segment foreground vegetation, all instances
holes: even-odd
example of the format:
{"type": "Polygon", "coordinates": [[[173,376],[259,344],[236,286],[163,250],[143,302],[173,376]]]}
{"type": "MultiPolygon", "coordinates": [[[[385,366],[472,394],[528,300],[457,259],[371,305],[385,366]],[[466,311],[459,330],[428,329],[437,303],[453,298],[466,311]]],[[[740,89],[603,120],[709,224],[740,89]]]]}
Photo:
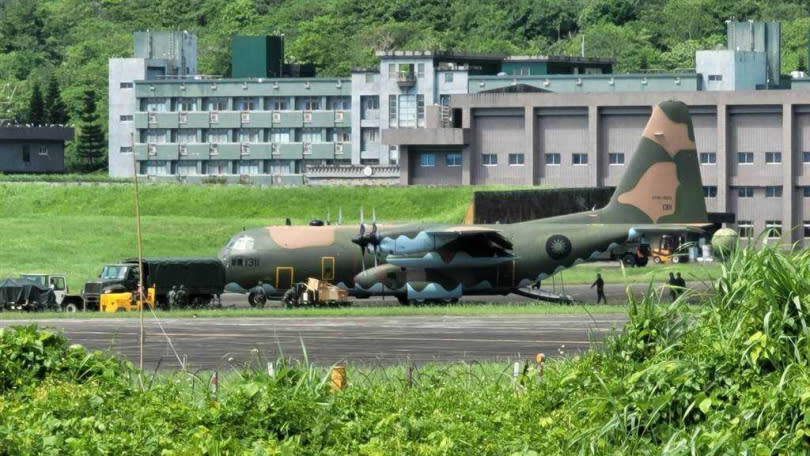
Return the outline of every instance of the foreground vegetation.
{"type": "Polygon", "coordinates": [[[810,297],[810,252],[786,253],[769,249],[744,251],[724,266],[713,296],[697,309],[686,306],[685,299],[663,305],[654,293],[629,304],[630,321],[623,331],[610,335],[601,347],[578,357],[548,361],[541,381],[532,359],[513,381],[511,365],[471,364],[417,366],[410,379],[405,365],[383,370],[348,367],[349,387],[335,394],[330,393],[328,369],[277,359],[272,377],[261,359],[224,377],[216,396],[209,391],[207,374],[179,373],[154,375],[136,371],[127,363],[69,345],[62,337],[29,327],[0,331],[0,448],[11,454],[109,453],[114,454],[574,454],[798,454],[810,452],[810,332],[808,328],[810,297]]]}

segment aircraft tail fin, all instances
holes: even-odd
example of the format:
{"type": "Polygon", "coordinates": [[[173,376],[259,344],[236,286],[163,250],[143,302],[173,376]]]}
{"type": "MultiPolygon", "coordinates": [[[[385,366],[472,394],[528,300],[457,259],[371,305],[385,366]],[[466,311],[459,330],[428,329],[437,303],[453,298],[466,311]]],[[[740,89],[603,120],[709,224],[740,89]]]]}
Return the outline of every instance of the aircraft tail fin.
{"type": "Polygon", "coordinates": [[[633,156],[609,203],[602,211],[604,217],[614,222],[647,224],[704,223],[708,221],[692,123],[686,104],[675,101],[666,101],[655,106],[633,156]]]}

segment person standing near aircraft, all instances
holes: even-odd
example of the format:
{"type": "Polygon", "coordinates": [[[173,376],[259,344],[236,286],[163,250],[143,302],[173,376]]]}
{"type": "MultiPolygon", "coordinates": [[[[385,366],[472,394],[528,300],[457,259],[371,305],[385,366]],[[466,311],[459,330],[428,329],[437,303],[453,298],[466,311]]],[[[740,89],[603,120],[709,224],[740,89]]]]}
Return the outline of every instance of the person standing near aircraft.
{"type": "Polygon", "coordinates": [[[673,303],[677,296],[677,292],[675,287],[677,286],[677,282],[675,277],[673,273],[671,271],[669,274],[669,278],[667,282],[667,288],[668,288],[671,300],[673,303]]]}
{"type": "Polygon", "coordinates": [[[597,277],[595,282],[591,286],[592,289],[596,285],[597,297],[597,304],[599,304],[602,300],[606,305],[607,303],[606,297],[604,293],[604,281],[600,273],[597,273],[597,277]]]}
{"type": "Polygon", "coordinates": [[[680,273],[679,271],[676,275],[675,279],[677,288],[677,295],[680,296],[684,292],[686,288],[686,284],[685,279],[684,280],[680,273]]]}

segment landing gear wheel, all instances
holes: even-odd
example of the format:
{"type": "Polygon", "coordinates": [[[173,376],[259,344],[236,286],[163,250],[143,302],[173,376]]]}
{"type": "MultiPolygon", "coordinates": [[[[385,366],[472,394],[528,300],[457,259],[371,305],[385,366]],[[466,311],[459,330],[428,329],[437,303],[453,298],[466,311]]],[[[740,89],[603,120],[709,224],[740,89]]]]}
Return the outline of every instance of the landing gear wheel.
{"type": "Polygon", "coordinates": [[[248,302],[251,308],[252,307],[256,307],[255,298],[255,293],[251,292],[248,296],[248,302]]]}
{"type": "Polygon", "coordinates": [[[661,258],[657,256],[653,257],[653,262],[656,264],[660,264],[661,262],[661,258]]]}
{"type": "Polygon", "coordinates": [[[398,300],[399,304],[405,306],[410,304],[409,300],[408,300],[407,296],[402,295],[398,295],[397,298],[397,302],[398,300]]]}
{"type": "Polygon", "coordinates": [[[622,256],[621,260],[624,264],[624,265],[629,267],[636,266],[636,259],[635,255],[628,253],[622,256]]]}

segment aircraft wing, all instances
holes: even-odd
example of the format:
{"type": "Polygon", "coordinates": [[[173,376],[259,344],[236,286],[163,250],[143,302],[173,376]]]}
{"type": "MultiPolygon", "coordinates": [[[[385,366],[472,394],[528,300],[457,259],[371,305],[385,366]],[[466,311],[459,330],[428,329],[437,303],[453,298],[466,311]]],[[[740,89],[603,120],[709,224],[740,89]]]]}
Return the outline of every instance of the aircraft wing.
{"type": "Polygon", "coordinates": [[[512,243],[497,230],[471,227],[435,229],[420,231],[413,236],[401,235],[394,237],[390,235],[383,238],[379,249],[387,255],[386,262],[404,267],[440,269],[454,267],[486,267],[514,260],[512,243]]]}
{"type": "Polygon", "coordinates": [[[630,238],[633,239],[641,235],[646,234],[686,233],[703,234],[713,225],[708,223],[698,223],[694,224],[660,224],[638,225],[630,229],[630,238]]]}

